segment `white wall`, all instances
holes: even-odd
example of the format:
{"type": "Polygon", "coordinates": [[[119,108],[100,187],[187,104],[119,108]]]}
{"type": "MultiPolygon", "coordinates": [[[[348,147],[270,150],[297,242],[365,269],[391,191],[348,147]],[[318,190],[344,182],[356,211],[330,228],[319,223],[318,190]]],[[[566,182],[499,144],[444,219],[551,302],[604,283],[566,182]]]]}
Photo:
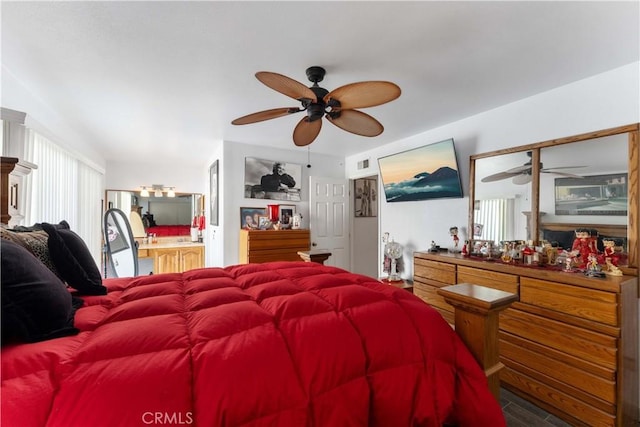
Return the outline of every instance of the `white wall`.
{"type": "Polygon", "coordinates": [[[73,128],[73,123],[66,122],[60,115],[45,104],[19,81],[8,69],[2,66],[2,107],[20,111],[26,113],[25,126],[36,131],[58,145],[70,151],[98,170],[103,171],[106,163],[101,153],[91,147],[91,141],[87,141],[81,138],[73,128]],[[59,139],[60,134],[65,136],[64,140],[59,139]]]}
{"type": "Polygon", "coordinates": [[[307,148],[297,148],[292,144],[292,150],[285,150],[225,141],[220,169],[223,176],[220,183],[221,192],[220,215],[223,234],[216,230],[217,236],[210,236],[210,241],[216,240],[211,249],[216,252],[213,265],[221,266],[234,264],[238,262],[240,220],[239,207],[265,207],[269,204],[281,204],[277,201],[261,199],[245,199],[244,194],[244,171],[245,157],[252,157],[271,160],[279,160],[289,163],[296,163],[302,165],[301,202],[285,202],[297,205],[297,212],[303,214],[303,228],[309,228],[309,176],[317,176],[339,178],[344,178],[345,169],[343,158],[313,153],[311,148],[310,160],[311,168],[307,168],[307,148]]]}
{"type": "Polygon", "coordinates": [[[179,165],[169,162],[155,162],[142,159],[124,161],[107,161],[106,166],[105,184],[107,189],[118,190],[139,190],[144,185],[160,184],[173,187],[177,193],[206,193],[208,186],[206,173],[203,174],[203,165],[179,165]]]}
{"type": "MultiPolygon", "coordinates": [[[[450,245],[449,227],[456,225],[461,229],[461,240],[468,238],[467,221],[468,209],[469,155],[479,153],[639,122],[640,118],[640,62],[632,64],[476,115],[345,159],[347,178],[354,178],[378,173],[377,158],[387,155],[454,137],[464,189],[465,198],[399,203],[388,203],[382,198],[380,204],[380,235],[387,231],[398,242],[404,245],[405,278],[412,278],[412,253],[417,250],[427,250],[432,239],[442,246],[450,245]],[[364,171],[357,169],[357,161],[370,158],[370,168],[364,171]]],[[[378,193],[383,195],[381,182],[378,193]]]]}

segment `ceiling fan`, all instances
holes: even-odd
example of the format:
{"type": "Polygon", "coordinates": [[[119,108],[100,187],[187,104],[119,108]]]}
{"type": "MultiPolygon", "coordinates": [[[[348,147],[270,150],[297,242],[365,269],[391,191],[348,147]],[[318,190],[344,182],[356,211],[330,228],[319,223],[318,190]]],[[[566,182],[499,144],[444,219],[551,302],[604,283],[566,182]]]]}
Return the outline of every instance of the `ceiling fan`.
{"type": "Polygon", "coordinates": [[[270,88],[299,101],[302,107],[288,107],[266,110],[247,115],[233,120],[231,124],[238,125],[249,124],[285,116],[299,112],[306,111],[306,116],[301,119],[296,126],[293,133],[293,139],[296,146],[305,146],[313,142],[320,132],[322,125],[322,116],[326,117],[329,122],[346,131],[358,135],[371,137],[379,135],[383,132],[384,128],[376,119],[356,109],[376,106],[392,101],[400,96],[401,90],[396,84],[385,81],[367,81],[348,84],[337,88],[330,92],[317,84],[323,80],[326,70],[319,66],[311,66],[306,71],[306,75],[313,85],[308,87],[290,78],[280,74],[262,71],[255,74],[256,78],[270,88]]]}
{"type": "MultiPolygon", "coordinates": [[[[487,176],[481,179],[481,182],[492,182],[510,178],[514,184],[521,185],[531,182],[532,178],[532,163],[531,159],[532,153],[530,150],[526,153],[530,160],[521,166],[515,167],[508,170],[487,176]]],[[[570,166],[550,168],[543,168],[543,164],[540,162],[540,172],[545,173],[551,173],[565,177],[578,178],[583,178],[583,176],[557,171],[559,169],[582,168],[586,166],[570,166]]]]}

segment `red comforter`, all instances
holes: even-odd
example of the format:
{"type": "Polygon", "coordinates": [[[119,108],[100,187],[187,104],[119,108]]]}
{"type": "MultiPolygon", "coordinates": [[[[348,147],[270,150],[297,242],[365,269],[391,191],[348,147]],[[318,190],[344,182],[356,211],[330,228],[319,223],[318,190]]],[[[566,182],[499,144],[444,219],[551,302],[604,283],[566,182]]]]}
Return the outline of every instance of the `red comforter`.
{"type": "Polygon", "coordinates": [[[445,423],[474,426],[504,426],[504,419],[481,370],[456,334],[436,311],[411,294],[363,276],[319,264],[299,262],[281,262],[195,270],[183,273],[106,280],[109,295],[85,297],[85,306],[75,314],[79,335],[2,348],[2,427],[56,426],[73,427],[169,425],[225,426],[440,426],[445,423]]]}

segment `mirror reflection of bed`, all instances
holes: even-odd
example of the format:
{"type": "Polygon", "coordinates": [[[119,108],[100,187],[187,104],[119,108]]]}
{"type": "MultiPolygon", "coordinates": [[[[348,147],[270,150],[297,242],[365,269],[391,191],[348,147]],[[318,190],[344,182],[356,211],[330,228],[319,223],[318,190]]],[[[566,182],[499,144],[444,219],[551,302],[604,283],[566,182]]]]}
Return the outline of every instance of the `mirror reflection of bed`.
{"type": "Polygon", "coordinates": [[[203,214],[204,204],[204,195],[195,193],[176,193],[176,197],[156,197],[152,194],[148,197],[142,197],[138,191],[114,190],[107,190],[106,195],[107,208],[117,208],[129,213],[129,217],[134,237],[139,244],[138,259],[140,274],[175,272],[185,271],[187,267],[199,268],[204,266],[204,246],[201,242],[193,241],[191,230],[194,218],[199,215],[203,214]]]}

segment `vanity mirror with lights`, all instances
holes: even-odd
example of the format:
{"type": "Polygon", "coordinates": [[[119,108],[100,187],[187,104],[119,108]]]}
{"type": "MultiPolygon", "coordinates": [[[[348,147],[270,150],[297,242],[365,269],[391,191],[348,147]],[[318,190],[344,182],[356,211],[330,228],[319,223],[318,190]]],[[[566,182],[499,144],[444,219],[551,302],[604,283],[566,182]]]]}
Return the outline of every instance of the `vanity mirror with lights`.
{"type": "Polygon", "coordinates": [[[611,274],[611,270],[599,277],[581,269],[544,260],[528,265],[521,259],[515,261],[496,254],[485,255],[421,252],[414,252],[414,293],[434,307],[450,322],[455,323],[454,309],[436,292],[440,287],[461,283],[472,283],[516,294],[519,301],[501,313],[499,322],[500,360],[503,366],[499,373],[501,386],[543,408],[572,425],[601,425],[616,426],[637,425],[639,416],[639,361],[638,247],[640,230],[638,225],[640,157],[639,150],[639,124],[624,126],[470,156],[470,200],[468,226],[473,238],[483,242],[528,241],[538,247],[543,240],[558,240],[563,247],[571,246],[578,228],[589,229],[589,235],[614,239],[621,254],[619,268],[624,275],[611,274]]]}
{"type": "Polygon", "coordinates": [[[128,214],[133,234],[138,246],[138,258],[140,262],[139,274],[178,272],[204,267],[204,256],[205,250],[204,243],[192,234],[192,227],[194,218],[204,213],[204,195],[195,193],[175,193],[175,197],[169,197],[165,194],[160,197],[151,192],[148,196],[142,197],[139,192],[122,190],[107,190],[105,195],[106,209],[119,209],[128,214]],[[147,266],[147,262],[153,264],[147,266]]]}

